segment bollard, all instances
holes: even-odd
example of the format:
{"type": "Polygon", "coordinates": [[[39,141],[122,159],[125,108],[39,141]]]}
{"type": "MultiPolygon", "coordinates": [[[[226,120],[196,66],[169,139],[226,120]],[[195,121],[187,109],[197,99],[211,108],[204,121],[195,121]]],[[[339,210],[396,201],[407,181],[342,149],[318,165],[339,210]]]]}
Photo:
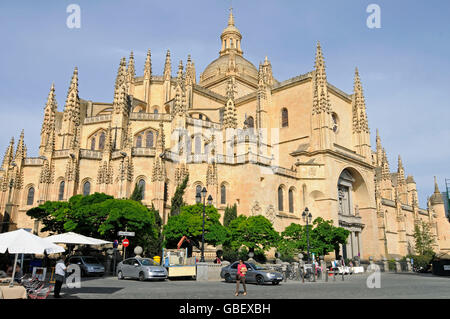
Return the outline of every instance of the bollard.
{"type": "Polygon", "coordinates": [[[342,271],[342,281],[344,281],[344,268],[342,271]]]}

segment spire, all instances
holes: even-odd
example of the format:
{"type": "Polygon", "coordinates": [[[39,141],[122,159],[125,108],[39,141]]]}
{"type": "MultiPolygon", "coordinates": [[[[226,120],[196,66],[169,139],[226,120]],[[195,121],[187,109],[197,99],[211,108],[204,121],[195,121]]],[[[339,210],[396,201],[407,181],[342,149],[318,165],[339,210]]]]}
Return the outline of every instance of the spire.
{"type": "Polygon", "coordinates": [[[397,174],[398,172],[397,178],[399,186],[400,185],[402,185],[406,183],[405,178],[404,172],[404,168],[402,162],[400,154],[398,157],[398,167],[397,174]]]}
{"type": "Polygon", "coordinates": [[[234,20],[233,11],[232,13],[233,8],[232,7],[228,10],[230,10],[228,22],[228,26],[235,26],[234,24],[234,20]]]}
{"type": "Polygon", "coordinates": [[[147,55],[144,68],[144,78],[146,79],[150,79],[151,77],[152,70],[151,67],[151,51],[152,50],[148,49],[147,55]]]}
{"type": "Polygon", "coordinates": [[[17,147],[15,155],[15,159],[16,163],[20,163],[26,156],[26,147],[24,143],[24,130],[22,129],[21,133],[17,147]]]}
{"type": "Polygon", "coordinates": [[[80,125],[80,103],[78,93],[78,71],[77,67],[75,67],[70,85],[68,92],[65,106],[64,110],[63,121],[65,123],[69,122],[71,124],[66,124],[64,132],[69,135],[73,130],[73,126],[77,126],[80,125]]]}
{"type": "Polygon", "coordinates": [[[441,194],[439,190],[439,189],[436,176],[434,176],[434,183],[435,189],[434,193],[437,194],[441,194]]]}
{"type": "Polygon", "coordinates": [[[177,84],[181,86],[183,86],[183,64],[182,60],[180,60],[178,68],[177,77],[177,84]]]}
{"type": "Polygon", "coordinates": [[[134,58],[133,51],[131,51],[127,68],[127,79],[129,84],[130,84],[134,83],[135,73],[135,63],[134,58]]]}
{"type": "Polygon", "coordinates": [[[187,63],[186,66],[185,77],[186,81],[186,85],[191,85],[196,83],[195,65],[194,64],[191,59],[191,55],[188,55],[187,63]]]}
{"type": "Polygon", "coordinates": [[[389,163],[387,158],[385,149],[383,147],[382,151],[383,153],[382,162],[382,178],[385,179],[390,179],[390,172],[389,163]]]}
{"type": "Polygon", "coordinates": [[[57,104],[55,96],[55,90],[54,83],[52,83],[48,97],[47,102],[44,108],[44,118],[41,131],[41,135],[45,133],[49,133],[53,126],[55,119],[57,108],[57,104]]]}
{"type": "Polygon", "coordinates": [[[13,159],[14,143],[14,137],[12,137],[9,145],[7,148],[3,159],[2,168],[4,171],[8,170],[8,169],[12,162],[14,158],[13,159]]]}
{"type": "Polygon", "coordinates": [[[318,41],[316,51],[315,67],[314,76],[314,89],[313,110],[313,114],[327,113],[331,113],[331,106],[328,93],[327,84],[327,78],[325,68],[325,64],[321,47],[318,41]]]}
{"type": "Polygon", "coordinates": [[[223,119],[223,127],[224,129],[231,128],[237,128],[237,113],[234,101],[235,87],[236,89],[235,81],[234,77],[231,77],[228,82],[227,89],[227,96],[228,100],[225,109],[223,119]]]}
{"type": "Polygon", "coordinates": [[[170,82],[171,76],[171,72],[172,74],[171,67],[171,63],[170,50],[167,50],[165,62],[164,71],[164,80],[169,80],[170,82]]]}
{"type": "Polygon", "coordinates": [[[165,148],[165,142],[164,125],[162,119],[159,124],[159,128],[157,137],[156,142],[156,148],[158,152],[164,152],[165,148]]]}
{"type": "Polygon", "coordinates": [[[114,113],[119,114],[126,114],[128,110],[128,98],[127,94],[128,90],[127,83],[127,77],[126,60],[124,56],[120,62],[117,75],[115,84],[114,97],[113,105],[114,113]]]}
{"type": "Polygon", "coordinates": [[[430,201],[432,205],[444,204],[443,197],[439,189],[436,176],[434,176],[434,189],[435,187],[434,194],[430,197],[430,201]]]}
{"type": "Polygon", "coordinates": [[[369,133],[368,122],[367,118],[365,100],[362,86],[359,73],[358,68],[355,68],[354,85],[354,91],[352,103],[353,117],[353,131],[357,133],[363,132],[365,133],[369,133]]]}

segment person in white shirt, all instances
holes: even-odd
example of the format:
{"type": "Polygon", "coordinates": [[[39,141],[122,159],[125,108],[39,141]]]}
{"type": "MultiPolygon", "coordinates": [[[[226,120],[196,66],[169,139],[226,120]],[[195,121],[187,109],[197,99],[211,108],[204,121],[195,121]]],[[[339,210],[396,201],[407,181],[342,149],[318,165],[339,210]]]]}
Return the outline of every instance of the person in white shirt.
{"type": "Polygon", "coordinates": [[[67,268],[64,262],[64,256],[61,256],[59,260],[57,262],[55,268],[55,280],[54,297],[56,298],[60,298],[60,291],[65,278],[66,270],[67,268]]]}

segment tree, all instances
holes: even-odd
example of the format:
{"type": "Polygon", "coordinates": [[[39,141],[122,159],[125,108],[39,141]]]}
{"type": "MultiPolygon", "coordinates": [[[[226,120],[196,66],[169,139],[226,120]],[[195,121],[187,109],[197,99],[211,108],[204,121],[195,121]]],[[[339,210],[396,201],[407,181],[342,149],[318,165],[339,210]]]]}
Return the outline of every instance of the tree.
{"type": "Polygon", "coordinates": [[[130,199],[133,200],[140,202],[143,198],[143,185],[140,185],[136,183],[132,195],[131,193],[130,199]]]}
{"type": "Polygon", "coordinates": [[[418,255],[434,255],[433,249],[433,245],[435,241],[434,235],[431,232],[431,228],[429,223],[428,223],[421,220],[415,224],[414,230],[415,250],[418,255]]]}
{"type": "Polygon", "coordinates": [[[70,198],[68,202],[53,202],[49,201],[28,211],[27,215],[42,222],[43,226],[42,231],[49,231],[53,233],[62,233],[71,231],[84,235],[98,238],[102,238],[111,241],[117,239],[117,232],[126,228],[135,232],[135,236],[132,241],[132,246],[140,245],[144,248],[149,246],[149,242],[157,242],[160,235],[160,224],[160,218],[158,212],[153,209],[150,210],[139,202],[127,199],[121,200],[115,199],[111,196],[101,193],[96,193],[88,196],[76,195],[70,198]]]}
{"type": "Polygon", "coordinates": [[[231,221],[228,227],[228,237],[224,244],[226,246],[232,249],[237,250],[244,246],[248,248],[250,252],[261,251],[267,251],[272,247],[276,247],[279,240],[279,234],[274,229],[272,224],[268,219],[261,215],[249,217],[242,215],[231,221]]]}
{"type": "Polygon", "coordinates": [[[224,213],[223,225],[226,227],[228,227],[231,221],[237,218],[237,206],[235,203],[234,205],[230,207],[227,204],[227,206],[224,213]]]}
{"type": "Polygon", "coordinates": [[[185,205],[183,198],[184,193],[188,183],[189,177],[187,174],[186,176],[181,184],[177,186],[174,196],[172,197],[171,204],[171,213],[170,211],[171,216],[178,215],[180,212],[181,207],[185,205]]]}
{"type": "Polygon", "coordinates": [[[322,255],[326,255],[334,250],[338,255],[339,245],[344,244],[345,246],[349,233],[349,231],[341,227],[334,226],[332,221],[325,221],[323,218],[319,217],[313,221],[312,225],[304,226],[292,223],[281,233],[282,239],[279,243],[278,250],[281,254],[290,257],[297,253],[307,253],[307,226],[309,229],[310,253],[313,253],[318,256],[322,255]]]}
{"type": "MultiPolygon", "coordinates": [[[[203,204],[195,204],[197,205],[182,206],[180,214],[169,217],[167,224],[163,226],[164,243],[165,247],[171,248],[175,248],[182,237],[185,236],[197,243],[201,242],[203,219],[203,204]]],[[[227,235],[226,229],[220,224],[220,215],[215,207],[211,205],[205,206],[205,242],[214,245],[220,244],[226,239],[227,235]]]]}

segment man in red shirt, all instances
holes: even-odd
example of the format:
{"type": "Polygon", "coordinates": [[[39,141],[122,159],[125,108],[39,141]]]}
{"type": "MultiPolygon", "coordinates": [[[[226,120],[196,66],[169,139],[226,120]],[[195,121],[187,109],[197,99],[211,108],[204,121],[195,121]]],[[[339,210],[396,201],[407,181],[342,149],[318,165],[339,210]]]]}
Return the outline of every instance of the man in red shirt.
{"type": "Polygon", "coordinates": [[[247,270],[247,268],[244,263],[242,259],[240,259],[239,264],[237,268],[236,283],[236,289],[235,296],[238,296],[239,294],[239,287],[241,281],[244,289],[244,294],[243,292],[244,297],[247,293],[246,290],[245,277],[247,270]]]}

